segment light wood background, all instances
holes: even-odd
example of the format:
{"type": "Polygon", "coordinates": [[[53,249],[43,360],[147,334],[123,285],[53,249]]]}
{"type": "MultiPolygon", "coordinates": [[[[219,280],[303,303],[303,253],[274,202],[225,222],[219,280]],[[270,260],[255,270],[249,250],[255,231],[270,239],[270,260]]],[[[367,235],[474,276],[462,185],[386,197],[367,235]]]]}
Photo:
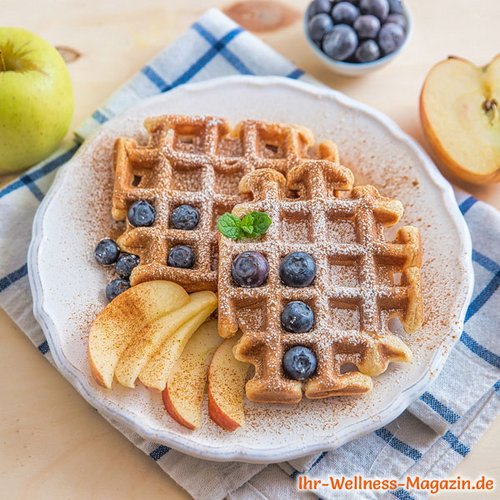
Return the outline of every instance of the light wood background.
{"type": "MultiPolygon", "coordinates": [[[[4,313],[0,310],[0,366],[4,373],[0,393],[0,499],[152,499],[166,498],[172,500],[190,497],[146,456],[132,445],[98,415],[38,352],[4,313]]],[[[359,79],[348,79],[330,74],[313,55],[302,36],[301,17],[308,0],[282,0],[289,9],[285,14],[273,4],[258,6],[257,14],[246,11],[245,20],[258,27],[265,23],[273,29],[258,34],[268,43],[317,78],[337,89],[386,113],[418,141],[422,141],[417,106],[418,94],[426,73],[433,64],[451,54],[463,56],[481,65],[486,64],[500,49],[500,2],[496,0],[407,0],[414,19],[414,34],[404,54],[379,72],[359,79]]],[[[76,96],[75,125],[94,110],[114,89],[184,30],[210,6],[227,8],[232,1],[122,0],[1,0],[0,24],[11,26],[21,26],[40,34],[55,45],[74,48],[82,55],[69,64],[76,96]]],[[[483,474],[500,480],[500,464],[497,448],[500,436],[500,420],[497,420],[455,472],[463,477],[476,477],[483,474]]],[[[500,208],[500,185],[481,187],[465,186],[468,191],[500,208]]],[[[479,499],[483,496],[468,494],[460,497],[479,499]]]]}

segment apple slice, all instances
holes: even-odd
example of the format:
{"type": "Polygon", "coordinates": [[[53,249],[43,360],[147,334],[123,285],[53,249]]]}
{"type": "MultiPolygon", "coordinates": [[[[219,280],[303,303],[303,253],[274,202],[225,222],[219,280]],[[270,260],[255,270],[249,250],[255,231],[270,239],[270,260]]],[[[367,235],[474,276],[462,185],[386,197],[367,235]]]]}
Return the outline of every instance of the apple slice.
{"type": "Polygon", "coordinates": [[[233,431],[242,426],[245,420],[243,400],[246,376],[250,365],[237,360],[233,354],[233,348],[238,341],[240,337],[234,337],[224,341],[217,350],[212,359],[209,370],[208,379],[208,409],[211,419],[225,430],[233,431]]]}
{"type": "Polygon", "coordinates": [[[217,320],[211,319],[202,325],[190,339],[169,378],[163,393],[163,399],[165,407],[170,416],[180,424],[191,430],[198,428],[201,422],[201,411],[210,362],[215,351],[221,344],[223,340],[218,334],[217,320]]]}
{"type": "Polygon", "coordinates": [[[95,319],[90,330],[88,344],[88,355],[92,374],[98,383],[108,388],[112,386],[114,372],[121,355],[140,330],[150,323],[182,307],[190,301],[189,296],[183,288],[175,283],[166,281],[151,281],[140,284],[125,291],[108,304],[95,319]]]}
{"type": "Polygon", "coordinates": [[[132,388],[135,387],[135,382],[144,366],[155,352],[161,347],[163,343],[183,325],[195,316],[212,305],[217,303],[217,297],[213,292],[207,291],[193,293],[189,296],[191,300],[182,307],[161,318],[141,329],[133,341],[121,355],[115,371],[115,375],[119,383],[124,386],[132,388]]]}
{"type": "Polygon", "coordinates": [[[163,344],[153,355],[142,369],[139,375],[139,380],[147,387],[163,391],[165,387],[170,374],[176,363],[179,359],[186,345],[192,336],[218,306],[214,300],[210,305],[184,324],[169,338],[163,344]]]}
{"type": "Polygon", "coordinates": [[[423,130],[439,164],[450,173],[466,181],[478,183],[496,182],[500,180],[500,54],[488,65],[481,68],[461,58],[451,57],[434,66],[425,79],[420,98],[420,113],[423,130]]]}

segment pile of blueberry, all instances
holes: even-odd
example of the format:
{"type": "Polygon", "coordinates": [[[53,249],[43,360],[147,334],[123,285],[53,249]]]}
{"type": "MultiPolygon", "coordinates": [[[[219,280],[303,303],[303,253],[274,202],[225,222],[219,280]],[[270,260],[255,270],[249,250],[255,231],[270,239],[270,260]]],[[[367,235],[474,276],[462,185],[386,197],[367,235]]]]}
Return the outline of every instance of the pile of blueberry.
{"type": "Polygon", "coordinates": [[[100,241],[95,248],[95,258],[98,263],[106,266],[115,265],[115,270],[119,277],[111,281],[106,287],[105,293],[108,300],[110,301],[130,287],[129,278],[133,269],[139,264],[139,257],[135,255],[126,253],[121,253],[119,248],[115,241],[107,238],[100,241]]]}
{"type": "MultiPolygon", "coordinates": [[[[267,259],[259,252],[249,251],[239,254],[233,261],[231,271],[232,278],[236,285],[242,287],[260,287],[267,281],[269,270],[267,259]]],[[[279,273],[282,283],[286,286],[297,288],[302,288],[311,285],[316,275],[316,264],[313,257],[309,254],[304,252],[294,252],[285,256],[280,264],[279,273]]],[[[317,362],[314,352],[306,346],[299,345],[291,348],[285,353],[283,360],[283,369],[287,377],[296,380],[304,380],[310,378],[316,372],[317,362]]],[[[301,301],[291,301],[286,304],[281,314],[281,325],[284,330],[291,333],[305,333],[310,331],[314,324],[314,313],[309,305],[301,301]]]]}
{"type": "MultiPolygon", "coordinates": [[[[130,287],[129,279],[133,269],[139,264],[139,256],[122,252],[116,242],[111,239],[107,238],[100,241],[97,245],[94,253],[96,261],[100,264],[106,266],[115,265],[115,270],[119,277],[111,281],[106,287],[106,297],[110,301],[130,287]]],[[[156,215],[154,207],[147,201],[140,200],[133,203],[128,210],[127,217],[131,225],[135,227],[149,227],[154,223],[156,215]]],[[[192,230],[197,227],[199,220],[199,214],[197,209],[189,205],[180,205],[172,211],[170,222],[173,229],[192,230]]],[[[167,262],[169,266],[181,268],[192,268],[195,263],[195,255],[193,249],[187,245],[175,245],[170,250],[167,257],[167,262]]]]}
{"type": "Polygon", "coordinates": [[[307,28],[309,36],[320,48],[326,55],[335,60],[357,63],[365,63],[379,59],[393,52],[403,45],[407,35],[408,21],[401,0],[314,0],[309,6],[307,12],[307,28]]]}

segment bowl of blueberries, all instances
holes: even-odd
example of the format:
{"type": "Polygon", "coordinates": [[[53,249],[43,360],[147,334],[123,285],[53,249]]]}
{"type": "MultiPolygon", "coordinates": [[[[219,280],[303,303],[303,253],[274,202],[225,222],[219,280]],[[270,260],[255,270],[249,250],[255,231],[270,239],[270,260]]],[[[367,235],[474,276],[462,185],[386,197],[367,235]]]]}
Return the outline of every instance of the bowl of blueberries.
{"type": "Polygon", "coordinates": [[[410,13],[400,0],[313,0],[305,12],[304,25],[306,38],[313,50],[325,64],[337,73],[348,76],[359,76],[384,66],[397,56],[409,40],[412,24],[410,13]]]}

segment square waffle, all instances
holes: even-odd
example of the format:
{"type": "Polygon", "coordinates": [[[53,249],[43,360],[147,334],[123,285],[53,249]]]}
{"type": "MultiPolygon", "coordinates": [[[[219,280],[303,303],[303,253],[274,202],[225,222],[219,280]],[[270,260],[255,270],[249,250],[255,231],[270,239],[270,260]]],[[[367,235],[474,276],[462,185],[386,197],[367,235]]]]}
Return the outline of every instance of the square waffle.
{"type": "Polygon", "coordinates": [[[309,399],[369,392],[373,384],[372,377],[383,373],[391,361],[410,361],[411,353],[403,341],[388,329],[389,317],[397,316],[408,333],[417,329],[422,323],[422,300],[420,286],[420,272],[422,253],[419,230],[411,226],[400,227],[393,242],[385,242],[384,228],[396,224],[402,215],[403,207],[399,201],[381,196],[373,186],[346,188],[341,167],[330,163],[305,161],[289,170],[287,180],[277,171],[265,169],[249,173],[240,182],[240,194],[252,196],[252,200],[234,207],[233,215],[240,216],[253,211],[267,212],[273,220],[269,230],[260,240],[231,240],[221,235],[219,243],[219,334],[229,338],[240,328],[244,334],[234,349],[235,358],[255,365],[255,375],[246,384],[246,396],[255,402],[296,403],[302,399],[302,390],[309,399]],[[245,288],[237,286],[231,276],[231,265],[236,256],[245,251],[259,252],[267,258],[269,269],[268,281],[259,287],[245,288]],[[282,283],[279,276],[280,263],[287,254],[298,251],[310,253],[316,262],[316,275],[311,285],[303,288],[292,288],[282,283]],[[317,359],[316,373],[307,381],[293,380],[286,377],[282,365],[285,352],[296,345],[306,346],[314,352],[317,359]],[[289,333],[281,327],[280,316],[285,304],[297,300],[303,301],[311,307],[315,315],[314,327],[307,333],[289,333]]]}
{"type": "MultiPolygon", "coordinates": [[[[332,162],[337,160],[336,146],[328,141],[314,146],[314,138],[308,129],[296,126],[250,120],[243,121],[232,130],[226,120],[217,117],[172,115],[146,119],[145,124],[149,137],[147,145],[139,145],[134,139],[120,138],[115,142],[114,159],[115,175],[112,214],[116,221],[125,221],[125,230],[117,241],[122,250],[140,256],[140,264],[133,270],[130,281],[132,285],[151,280],[170,280],[180,284],[190,291],[217,289],[217,263],[218,249],[216,224],[220,215],[231,210],[236,204],[249,199],[249,195],[238,192],[238,184],[243,176],[257,169],[273,169],[285,174],[293,167],[312,161],[332,162]],[[146,200],[155,207],[156,219],[151,227],[133,227],[127,219],[127,209],[137,200],[146,200]],[[198,208],[200,222],[194,230],[179,230],[171,227],[170,218],[172,210],[183,203],[198,208]],[[195,264],[192,269],[178,268],[166,265],[169,248],[179,244],[189,245],[195,252],[195,264]]],[[[352,173],[346,169],[345,177],[348,183],[352,183],[352,173]]]]}

